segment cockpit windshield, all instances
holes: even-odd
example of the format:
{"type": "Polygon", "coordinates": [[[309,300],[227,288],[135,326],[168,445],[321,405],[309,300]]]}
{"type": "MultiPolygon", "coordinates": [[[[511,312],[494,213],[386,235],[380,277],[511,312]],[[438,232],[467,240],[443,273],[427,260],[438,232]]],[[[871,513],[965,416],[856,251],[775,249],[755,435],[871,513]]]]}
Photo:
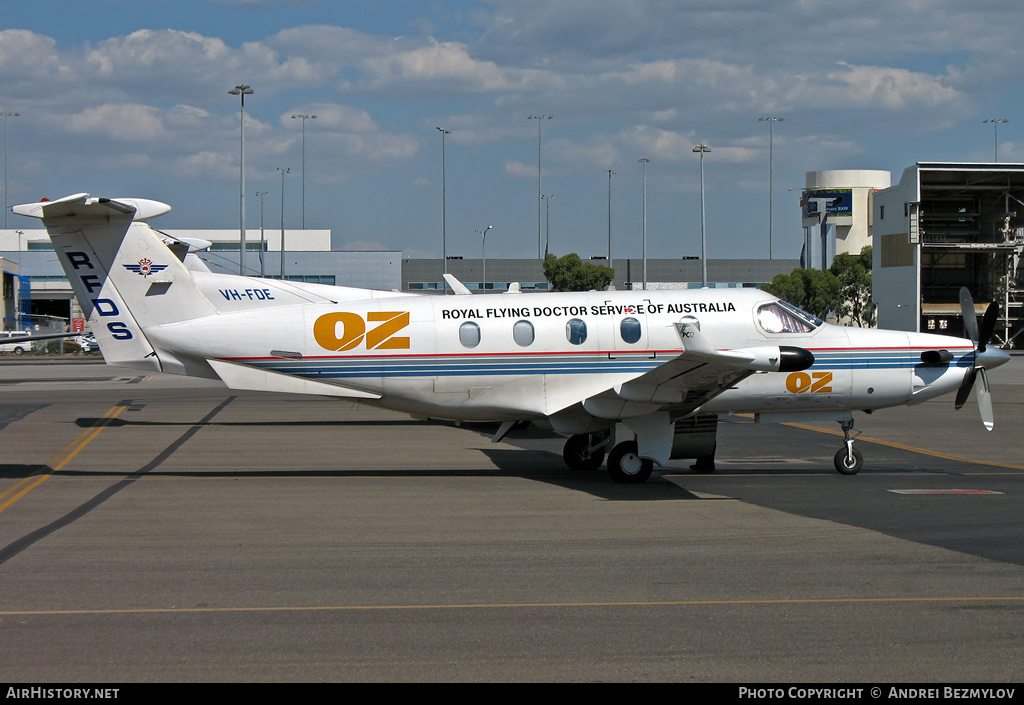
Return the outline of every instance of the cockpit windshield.
{"type": "Polygon", "coordinates": [[[823,321],[783,301],[777,301],[760,306],[757,311],[757,322],[765,332],[772,334],[789,333],[809,333],[821,326],[823,321]]]}

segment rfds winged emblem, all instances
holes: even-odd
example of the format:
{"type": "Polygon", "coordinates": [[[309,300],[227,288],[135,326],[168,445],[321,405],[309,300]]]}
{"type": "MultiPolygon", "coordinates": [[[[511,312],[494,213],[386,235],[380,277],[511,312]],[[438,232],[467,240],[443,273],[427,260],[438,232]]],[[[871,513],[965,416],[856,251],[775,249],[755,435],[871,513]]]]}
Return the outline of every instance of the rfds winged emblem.
{"type": "Polygon", "coordinates": [[[145,278],[151,274],[155,274],[167,268],[167,264],[154,264],[149,258],[143,258],[136,264],[128,264],[122,265],[127,269],[145,278]]]}

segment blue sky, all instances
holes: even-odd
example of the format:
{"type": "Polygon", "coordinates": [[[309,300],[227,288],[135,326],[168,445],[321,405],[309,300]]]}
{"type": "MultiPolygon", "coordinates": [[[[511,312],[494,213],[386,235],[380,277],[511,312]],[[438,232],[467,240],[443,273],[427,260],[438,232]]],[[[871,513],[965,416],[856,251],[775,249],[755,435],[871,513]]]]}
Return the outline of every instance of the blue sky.
{"type": "MultiPolygon", "coordinates": [[[[553,252],[603,256],[607,249],[610,169],[613,255],[639,257],[642,225],[642,157],[647,157],[647,233],[651,257],[694,256],[700,249],[699,142],[711,147],[704,164],[710,258],[767,257],[769,222],[769,131],[759,117],[783,117],[773,128],[774,254],[797,258],[802,237],[797,200],[807,171],[830,169],[890,170],[894,182],[915,161],[992,161],[994,130],[985,118],[999,118],[999,161],[1024,161],[1021,61],[1024,11],[1016,0],[850,0],[842,3],[808,0],[462,0],[450,2],[274,0],[39,0],[6,4],[0,26],[0,111],[20,113],[8,121],[8,204],[79,193],[160,199],[175,209],[154,224],[167,228],[232,228],[238,225],[239,155],[238,100],[226,92],[240,82],[255,90],[246,101],[246,225],[259,225],[261,190],[267,226],[280,224],[281,168],[291,169],[284,182],[286,226],[301,225],[301,123],[292,114],[317,114],[306,123],[305,226],[333,229],[336,247],[401,250],[413,257],[440,256],[442,221],[442,142],[437,127],[444,127],[448,255],[480,256],[480,231],[488,226],[487,257],[534,257],[537,253],[537,123],[530,115],[543,115],[543,176],[553,252]]],[[[10,215],[10,227],[35,227],[35,223],[10,215]]]]}

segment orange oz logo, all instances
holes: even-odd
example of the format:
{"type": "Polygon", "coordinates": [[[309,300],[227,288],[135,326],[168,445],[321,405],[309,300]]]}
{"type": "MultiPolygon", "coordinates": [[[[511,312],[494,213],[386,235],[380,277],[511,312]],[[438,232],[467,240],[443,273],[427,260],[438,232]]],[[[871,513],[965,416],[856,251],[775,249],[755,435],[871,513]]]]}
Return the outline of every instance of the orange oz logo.
{"type": "Polygon", "coordinates": [[[410,349],[410,338],[406,336],[395,336],[395,334],[410,324],[410,312],[368,312],[365,319],[358,314],[347,312],[335,312],[321,316],[314,322],[313,329],[314,339],[322,348],[333,351],[345,351],[352,350],[365,343],[366,350],[410,349]],[[374,325],[367,327],[368,322],[374,325]]]}
{"type": "Polygon", "coordinates": [[[786,377],[786,386],[789,392],[796,394],[807,393],[831,393],[832,389],[831,384],[833,380],[833,372],[816,372],[809,374],[805,372],[795,372],[786,377]]]}

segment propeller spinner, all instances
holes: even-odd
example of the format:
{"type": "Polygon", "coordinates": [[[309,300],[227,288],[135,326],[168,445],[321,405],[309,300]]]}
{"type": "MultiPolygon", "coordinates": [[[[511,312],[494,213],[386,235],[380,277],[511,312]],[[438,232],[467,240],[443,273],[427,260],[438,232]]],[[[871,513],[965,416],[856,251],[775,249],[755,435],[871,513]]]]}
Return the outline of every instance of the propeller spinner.
{"type": "Polygon", "coordinates": [[[988,307],[979,326],[975,307],[969,291],[965,288],[960,289],[960,301],[966,332],[975,345],[974,364],[965,376],[956,396],[955,408],[960,410],[966,401],[979,376],[981,381],[977,389],[977,400],[983,423],[987,430],[991,431],[994,426],[993,410],[986,370],[1004,364],[1009,358],[1009,354],[995,346],[989,346],[999,315],[999,305],[993,301],[988,307]]]}

